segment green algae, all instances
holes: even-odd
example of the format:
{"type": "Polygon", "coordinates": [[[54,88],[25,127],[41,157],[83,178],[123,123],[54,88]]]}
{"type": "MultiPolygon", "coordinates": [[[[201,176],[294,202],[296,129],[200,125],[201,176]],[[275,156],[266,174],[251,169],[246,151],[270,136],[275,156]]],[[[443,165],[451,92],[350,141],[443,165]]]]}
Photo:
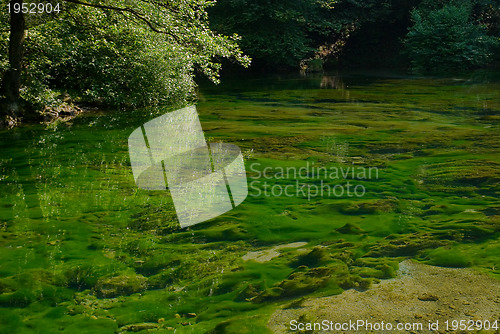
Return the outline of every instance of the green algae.
{"type": "Polygon", "coordinates": [[[500,279],[499,145],[500,83],[494,80],[406,78],[397,79],[368,76],[344,76],[342,85],[324,86],[336,76],[315,75],[306,77],[271,78],[230,81],[218,87],[201,86],[198,109],[206,138],[237,144],[245,153],[250,195],[240,206],[221,216],[186,229],[179,229],[170,193],[136,189],[128,160],[127,137],[137,126],[168,111],[162,108],[138,110],[128,114],[118,112],[89,114],[46,130],[41,126],[24,127],[1,133],[0,185],[0,333],[26,332],[111,333],[123,331],[194,333],[265,333],[268,315],[279,305],[299,305],[302,298],[342,293],[343,289],[365,289],[378,280],[394,277],[398,262],[408,256],[438,266],[473,267],[500,279]],[[284,187],[298,180],[312,192],[316,187],[331,187],[348,182],[366,187],[364,196],[308,196],[302,192],[291,196],[256,195],[266,181],[269,187],[284,187]],[[378,174],[369,178],[351,174],[338,178],[307,174],[301,178],[278,170],[313,166],[330,170],[353,167],[377,168],[378,174]],[[280,255],[265,262],[243,261],[245,253],[294,242],[306,242],[301,248],[280,249],[280,255]],[[269,178],[262,174],[265,168],[273,170],[269,178]]]}

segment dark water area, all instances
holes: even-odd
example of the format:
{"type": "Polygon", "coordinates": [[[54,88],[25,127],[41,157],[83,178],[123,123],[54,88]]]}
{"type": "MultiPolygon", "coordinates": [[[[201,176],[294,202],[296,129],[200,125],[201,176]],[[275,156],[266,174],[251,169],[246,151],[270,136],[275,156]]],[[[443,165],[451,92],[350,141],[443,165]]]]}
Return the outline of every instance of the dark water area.
{"type": "Polygon", "coordinates": [[[410,77],[396,73],[353,73],[296,75],[228,79],[218,86],[203,84],[199,89],[198,113],[207,142],[224,142],[239,145],[245,160],[249,194],[243,203],[220,217],[180,230],[170,192],[137,189],[132,175],[127,140],[133,130],[150,120],[172,110],[167,108],[149,108],[126,112],[97,112],[85,114],[67,123],[25,126],[0,133],[0,333],[109,333],[132,331],[174,333],[267,333],[266,323],[273,310],[300,298],[331,295],[353,288],[364,289],[379,280],[393,277],[400,261],[409,258],[444,267],[470,267],[500,279],[500,75],[485,71],[454,78],[430,78],[410,77]]]}

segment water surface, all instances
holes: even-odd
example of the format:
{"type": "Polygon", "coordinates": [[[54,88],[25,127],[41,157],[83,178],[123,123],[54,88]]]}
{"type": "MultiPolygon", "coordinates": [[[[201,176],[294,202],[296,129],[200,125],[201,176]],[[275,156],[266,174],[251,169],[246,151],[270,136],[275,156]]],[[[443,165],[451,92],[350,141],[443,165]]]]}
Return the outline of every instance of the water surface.
{"type": "Polygon", "coordinates": [[[169,192],[141,190],[135,186],[128,156],[127,138],[136,127],[172,109],[152,108],[126,112],[90,112],[66,124],[27,126],[0,133],[0,333],[104,333],[155,328],[161,333],[256,333],[266,333],[265,323],[275,307],[291,304],[304,296],[333,295],[351,288],[365,289],[378,280],[392,277],[400,261],[409,257],[430,264],[453,267],[471,267],[500,278],[499,222],[500,80],[491,73],[478,73],[462,78],[409,78],[385,75],[330,75],[292,76],[228,80],[219,86],[201,86],[197,108],[207,141],[237,144],[244,152],[250,195],[239,207],[219,217],[187,229],[179,229],[169,192]],[[347,183],[365,190],[362,196],[330,194],[315,194],[313,190],[345,187],[347,183]],[[263,262],[244,257],[248,252],[274,252],[263,262]],[[378,172],[367,178],[357,172],[371,168],[378,172]],[[289,185],[289,196],[278,193],[289,185]],[[341,171],[338,178],[324,172],[341,171]],[[290,173],[302,168],[304,175],[290,173]]]}

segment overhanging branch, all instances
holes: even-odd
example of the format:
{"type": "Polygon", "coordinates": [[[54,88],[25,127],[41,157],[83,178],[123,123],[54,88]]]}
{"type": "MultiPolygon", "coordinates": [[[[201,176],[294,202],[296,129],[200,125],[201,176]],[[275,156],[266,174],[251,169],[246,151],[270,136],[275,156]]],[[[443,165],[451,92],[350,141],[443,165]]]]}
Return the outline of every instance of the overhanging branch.
{"type": "Polygon", "coordinates": [[[64,1],[76,4],[100,9],[117,11],[123,13],[128,13],[132,14],[135,18],[144,23],[154,32],[159,33],[166,34],[174,38],[176,42],[180,43],[181,42],[178,36],[172,33],[165,30],[161,30],[156,27],[160,25],[153,22],[148,19],[141,13],[131,8],[125,7],[119,7],[107,5],[97,4],[88,3],[77,0],[64,0],[64,1]]]}

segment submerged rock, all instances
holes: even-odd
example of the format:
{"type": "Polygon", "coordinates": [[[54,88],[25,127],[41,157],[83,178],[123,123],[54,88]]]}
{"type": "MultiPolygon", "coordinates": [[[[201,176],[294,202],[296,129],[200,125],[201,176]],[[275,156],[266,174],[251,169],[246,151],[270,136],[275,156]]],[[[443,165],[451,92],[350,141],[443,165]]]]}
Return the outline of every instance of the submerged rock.
{"type": "Polygon", "coordinates": [[[102,298],[111,298],[116,297],[122,295],[129,295],[146,289],[146,284],[147,280],[144,276],[140,275],[120,275],[122,276],[117,276],[100,279],[95,286],[94,291],[97,297],[102,298]]]}
{"type": "Polygon", "coordinates": [[[418,298],[419,300],[424,301],[436,301],[440,298],[439,297],[433,294],[427,293],[423,293],[418,296],[418,298]]]}
{"type": "Polygon", "coordinates": [[[346,223],[346,224],[335,230],[338,232],[344,234],[361,234],[365,232],[358,226],[354,224],[350,223],[346,223]]]}
{"type": "Polygon", "coordinates": [[[305,265],[309,267],[313,267],[318,265],[330,259],[330,256],[327,250],[327,248],[320,246],[318,246],[313,248],[310,252],[305,254],[298,257],[298,261],[297,264],[300,265],[305,265]]]}
{"type": "Polygon", "coordinates": [[[248,284],[237,296],[235,299],[237,301],[251,300],[259,295],[260,291],[260,288],[256,285],[252,284],[248,284]]]}
{"type": "Polygon", "coordinates": [[[248,300],[255,303],[259,303],[267,301],[278,300],[284,298],[295,297],[303,295],[322,288],[330,281],[335,268],[325,267],[314,268],[310,269],[302,265],[298,270],[291,274],[284,280],[275,286],[265,290],[255,297],[248,300]]]}
{"type": "Polygon", "coordinates": [[[365,256],[371,257],[394,256],[413,256],[419,251],[426,249],[432,249],[449,244],[449,240],[439,240],[437,236],[424,232],[415,232],[415,233],[400,235],[390,235],[375,244],[376,245],[371,246],[369,252],[365,256]]]}
{"type": "Polygon", "coordinates": [[[5,293],[0,296],[0,307],[8,307],[23,308],[28,306],[35,300],[35,296],[32,291],[26,289],[22,289],[12,293],[5,293]]]}
{"type": "Polygon", "coordinates": [[[345,214],[350,215],[377,214],[380,213],[390,212],[394,210],[397,206],[397,202],[391,199],[384,199],[382,200],[371,201],[363,202],[351,202],[341,208],[340,211],[345,214]]]}
{"type": "Polygon", "coordinates": [[[158,324],[154,323],[139,323],[137,324],[132,324],[124,326],[120,328],[120,333],[129,332],[139,332],[145,330],[153,329],[157,329],[159,326],[158,324]]]}
{"type": "Polygon", "coordinates": [[[243,260],[246,261],[252,260],[257,262],[262,263],[269,261],[276,257],[280,256],[280,250],[288,248],[298,248],[307,245],[307,242],[293,242],[295,243],[284,244],[275,246],[271,248],[253,252],[249,252],[242,257],[243,260]]]}

